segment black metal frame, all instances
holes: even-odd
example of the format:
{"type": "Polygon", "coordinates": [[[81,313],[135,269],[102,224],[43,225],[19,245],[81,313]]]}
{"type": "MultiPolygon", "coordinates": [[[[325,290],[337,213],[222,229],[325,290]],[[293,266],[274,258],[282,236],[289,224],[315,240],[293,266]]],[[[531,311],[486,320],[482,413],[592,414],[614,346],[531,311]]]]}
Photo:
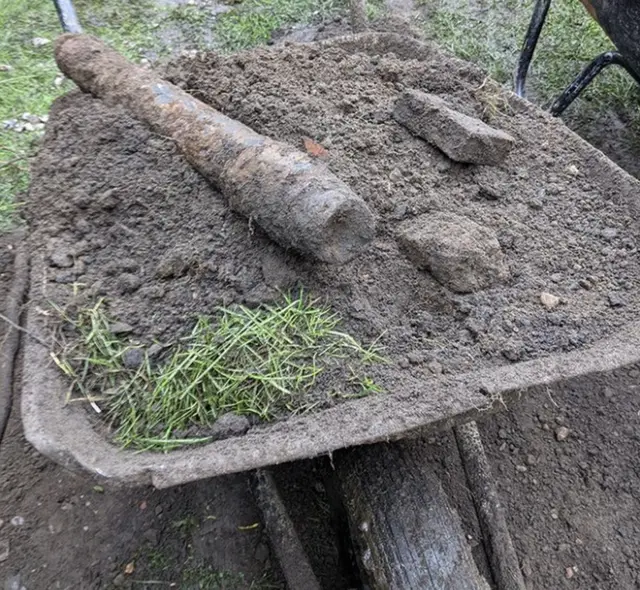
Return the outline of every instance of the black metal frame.
{"type": "MultiPolygon", "coordinates": [[[[623,55],[616,51],[608,51],[598,56],[585,68],[553,103],[550,108],[551,115],[560,116],[586,88],[601,71],[611,65],[617,65],[625,69],[640,86],[640,76],[636,73],[623,55]]],[[[523,99],[526,95],[526,79],[531,61],[552,0],[537,0],[521,52],[515,76],[515,93],[523,99]]]]}
{"type": "Polygon", "coordinates": [[[55,7],[63,30],[67,33],[82,33],[82,28],[78,19],[77,14],[73,5],[72,0],[54,0],[55,7]]]}

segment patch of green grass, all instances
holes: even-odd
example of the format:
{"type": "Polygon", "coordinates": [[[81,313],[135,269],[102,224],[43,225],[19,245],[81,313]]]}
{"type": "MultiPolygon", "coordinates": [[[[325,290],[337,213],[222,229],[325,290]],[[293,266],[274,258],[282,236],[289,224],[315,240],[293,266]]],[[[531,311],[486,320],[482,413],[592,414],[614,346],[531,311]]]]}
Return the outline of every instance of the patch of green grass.
{"type": "Polygon", "coordinates": [[[9,119],[19,119],[24,112],[41,115],[46,114],[52,100],[62,91],[54,85],[57,70],[51,54],[51,45],[34,47],[31,40],[37,37],[52,39],[59,29],[53,4],[47,0],[0,0],[0,65],[9,66],[11,71],[0,71],[0,230],[4,231],[12,226],[20,196],[28,185],[28,156],[33,152],[32,143],[35,133],[19,133],[2,129],[2,121],[9,119]]]}
{"type": "Polygon", "coordinates": [[[126,0],[76,0],[75,4],[77,9],[80,21],[86,32],[96,35],[113,46],[125,56],[136,62],[143,58],[155,58],[167,54],[169,50],[158,33],[166,17],[166,10],[152,0],[137,0],[133,2],[126,0]]]}
{"type": "Polygon", "coordinates": [[[71,381],[68,399],[87,399],[96,411],[105,411],[115,430],[116,440],[125,447],[165,450],[186,444],[206,442],[206,437],[190,437],[187,433],[191,426],[210,426],[221,414],[232,412],[241,415],[253,415],[267,421],[289,414],[308,412],[325,400],[309,394],[325,369],[348,365],[353,373],[344,386],[353,385],[360,395],[381,392],[380,388],[368,377],[358,377],[358,368],[363,365],[382,361],[376,346],[365,348],[349,335],[338,330],[340,321],[337,315],[302,294],[296,297],[286,297],[281,304],[255,309],[240,306],[219,309],[214,319],[200,317],[191,334],[175,346],[167,361],[154,367],[143,349],[143,363],[137,369],[126,369],[123,358],[133,349],[110,331],[112,323],[101,301],[92,308],[81,311],[71,322],[77,331],[78,340],[54,359],[71,381]]]}
{"type": "MultiPolygon", "coordinates": [[[[522,42],[533,10],[534,0],[487,0],[479,2],[464,0],[425,0],[426,14],[423,24],[428,35],[457,56],[482,65],[498,82],[511,85],[522,42]]],[[[538,101],[547,103],[560,94],[588,62],[601,52],[611,49],[612,45],[600,27],[590,18],[582,5],[574,0],[556,0],[552,5],[534,59],[529,77],[532,94],[538,101]]],[[[631,102],[636,103],[640,97],[636,84],[620,68],[608,68],[587,90],[580,101],[581,107],[627,107],[631,102]]]]}
{"type": "Polygon", "coordinates": [[[305,24],[315,22],[336,14],[345,8],[345,3],[338,0],[245,0],[239,6],[226,13],[222,14],[217,20],[214,32],[217,39],[223,48],[229,51],[233,51],[250,47],[267,42],[271,37],[273,32],[283,27],[298,23],[305,24]]]}

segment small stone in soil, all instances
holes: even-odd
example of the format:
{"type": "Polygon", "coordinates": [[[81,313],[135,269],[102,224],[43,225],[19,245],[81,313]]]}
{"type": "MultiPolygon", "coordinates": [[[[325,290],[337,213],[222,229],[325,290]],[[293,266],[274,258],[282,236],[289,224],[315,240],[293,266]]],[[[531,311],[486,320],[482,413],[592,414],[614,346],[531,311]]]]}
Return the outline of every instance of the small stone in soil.
{"type": "Polygon", "coordinates": [[[126,272],[121,274],[118,278],[118,291],[124,295],[128,293],[132,293],[138,290],[142,284],[142,281],[139,276],[126,272]]]}
{"type": "Polygon", "coordinates": [[[31,44],[35,47],[38,48],[47,45],[52,42],[49,39],[41,37],[36,37],[31,40],[31,44]]]}
{"type": "Polygon", "coordinates": [[[60,268],[68,268],[73,266],[74,262],[73,257],[68,251],[60,249],[56,249],[50,256],[51,265],[60,268]]]}
{"type": "Polygon", "coordinates": [[[618,294],[614,292],[610,292],[608,295],[608,300],[609,306],[613,308],[625,306],[625,302],[622,297],[618,294]]]}
{"type": "Polygon", "coordinates": [[[13,68],[11,65],[7,64],[0,64],[0,72],[10,72],[14,69],[13,68]]]}
{"type": "Polygon", "coordinates": [[[570,431],[567,427],[563,426],[559,427],[555,430],[555,435],[556,439],[560,442],[565,441],[568,437],[570,433],[570,431]]]}
{"type": "Polygon", "coordinates": [[[559,297],[547,292],[543,292],[540,296],[540,300],[543,306],[548,309],[554,309],[560,304],[561,300],[559,297]]]}
{"type": "Polygon", "coordinates": [[[238,415],[233,413],[227,413],[220,416],[213,425],[210,432],[211,436],[215,439],[222,439],[245,434],[250,427],[250,423],[247,417],[238,415]]]}
{"type": "Polygon", "coordinates": [[[109,327],[110,332],[115,335],[124,335],[133,332],[133,327],[123,322],[116,322],[109,327]]]}
{"type": "Polygon", "coordinates": [[[139,348],[132,348],[125,351],[122,357],[122,361],[125,368],[130,369],[136,369],[143,365],[144,359],[144,351],[139,348]]]}
{"type": "Polygon", "coordinates": [[[535,465],[537,461],[536,460],[535,456],[531,454],[527,454],[526,459],[526,461],[527,465],[531,466],[535,465]]]}
{"type": "Polygon", "coordinates": [[[391,214],[392,219],[397,220],[402,220],[406,216],[408,208],[407,204],[401,202],[396,204],[391,214]]]}
{"type": "Polygon", "coordinates": [[[10,521],[11,525],[15,527],[19,527],[24,525],[25,521],[24,517],[20,516],[14,516],[10,521]]]}

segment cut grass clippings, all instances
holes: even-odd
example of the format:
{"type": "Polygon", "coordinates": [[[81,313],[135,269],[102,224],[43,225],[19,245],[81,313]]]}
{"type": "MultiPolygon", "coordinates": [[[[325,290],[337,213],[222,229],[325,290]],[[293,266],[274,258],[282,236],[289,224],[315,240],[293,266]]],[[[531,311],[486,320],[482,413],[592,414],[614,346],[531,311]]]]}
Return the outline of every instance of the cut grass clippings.
{"type": "Polygon", "coordinates": [[[337,315],[302,294],[296,297],[287,296],[281,304],[255,309],[240,306],[220,308],[213,319],[200,316],[191,334],[174,346],[163,362],[153,364],[146,349],[128,344],[113,332],[113,324],[100,301],[92,308],[81,311],[73,319],[66,317],[76,330],[78,339],[53,357],[59,368],[71,379],[68,400],[87,400],[96,412],[104,413],[114,430],[115,440],[124,447],[148,450],[166,450],[187,444],[207,442],[206,430],[220,415],[231,412],[268,421],[288,415],[307,412],[328,401],[329,396],[348,398],[380,393],[381,389],[371,378],[361,372],[365,365],[383,360],[375,346],[365,348],[349,335],[338,330],[340,321],[337,315]],[[347,366],[347,375],[339,391],[332,390],[323,397],[312,391],[317,379],[326,369],[347,366]],[[134,367],[129,360],[138,357],[134,367]]]}

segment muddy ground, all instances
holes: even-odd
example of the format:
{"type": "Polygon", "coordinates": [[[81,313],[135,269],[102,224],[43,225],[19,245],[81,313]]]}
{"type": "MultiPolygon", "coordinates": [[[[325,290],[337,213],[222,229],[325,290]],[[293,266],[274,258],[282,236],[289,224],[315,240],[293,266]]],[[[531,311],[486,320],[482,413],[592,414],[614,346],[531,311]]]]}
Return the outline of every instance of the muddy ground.
{"type": "MultiPolygon", "coordinates": [[[[266,572],[277,578],[270,565],[270,559],[246,476],[219,479],[165,492],[146,490],[123,491],[97,488],[92,480],[69,474],[36,454],[21,437],[17,408],[0,451],[0,540],[9,542],[9,557],[0,563],[0,580],[8,588],[112,588],[146,580],[161,581],[189,589],[192,572],[180,565],[190,555],[201,580],[205,579],[203,566],[245,574],[246,579],[258,579],[266,572]]],[[[512,532],[530,588],[633,589],[640,584],[640,565],[637,542],[640,531],[640,476],[633,460],[639,450],[637,384],[640,373],[636,368],[598,379],[592,379],[555,391],[542,391],[522,402],[516,410],[486,420],[482,428],[501,492],[508,506],[512,532]],[[569,429],[567,439],[558,441],[561,426],[569,429]]],[[[447,434],[425,442],[425,454],[436,466],[463,515],[471,513],[451,438],[447,434]]],[[[305,497],[306,486],[316,478],[317,518],[321,518],[325,507],[320,475],[307,465],[301,472],[293,468],[283,471],[299,497],[305,497]]],[[[313,546],[314,535],[307,533],[310,549],[326,588],[347,588],[348,576],[327,575],[336,562],[313,546]]],[[[403,217],[417,207],[409,178],[394,190],[406,195],[403,217]]],[[[580,244],[608,239],[575,227],[580,244]]],[[[243,273],[228,272],[228,288],[244,294],[248,286],[234,282],[243,273]]],[[[243,104],[230,99],[226,109],[241,117],[243,104]]],[[[140,150],[134,149],[129,159],[133,161],[156,140],[147,138],[140,150]]],[[[464,519],[474,544],[478,539],[471,516],[464,519]]],[[[1,270],[4,285],[9,284],[10,255],[1,270]]],[[[232,580],[222,587],[249,587],[249,583],[232,580]]],[[[510,361],[499,346],[494,352],[501,363],[510,361]]],[[[144,204],[139,212],[130,212],[129,218],[144,220],[144,204]]],[[[83,231],[73,216],[60,224],[76,223],[72,231],[83,231]]],[[[185,167],[186,180],[196,186],[198,182],[185,167]]],[[[116,131],[103,144],[118,143],[116,131]]],[[[93,233],[113,237],[113,232],[93,229],[93,233]]],[[[151,183],[142,188],[152,195],[156,187],[151,183]]],[[[117,277],[104,288],[118,289],[117,277]]],[[[166,216],[157,218],[160,225],[172,222],[166,216]]],[[[126,236],[127,223],[114,238],[126,236]]],[[[302,510],[298,517],[301,522],[309,515],[302,510]]],[[[161,230],[181,229],[176,223],[161,230]]],[[[583,293],[572,289],[567,281],[567,293],[583,293]]],[[[540,198],[526,193],[522,200],[540,198]]],[[[250,123],[260,125],[259,115],[250,123]]],[[[366,305],[355,313],[367,313],[366,305]]],[[[625,224],[623,231],[636,231],[625,224]]],[[[633,284],[627,292],[634,296],[633,284]]]]}

